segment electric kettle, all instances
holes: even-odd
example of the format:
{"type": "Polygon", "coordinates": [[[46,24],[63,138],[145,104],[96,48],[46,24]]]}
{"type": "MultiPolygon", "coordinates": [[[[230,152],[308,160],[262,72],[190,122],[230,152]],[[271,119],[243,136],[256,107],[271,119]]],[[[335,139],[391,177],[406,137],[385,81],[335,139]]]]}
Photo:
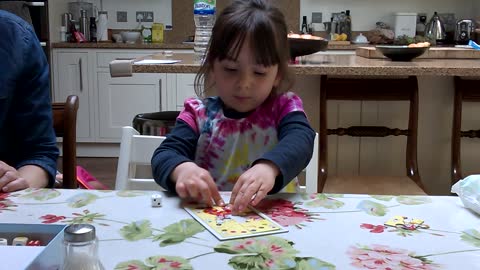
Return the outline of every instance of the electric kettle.
{"type": "Polygon", "coordinates": [[[426,27],[425,34],[425,36],[430,38],[435,41],[439,43],[445,42],[446,37],[445,26],[437,12],[434,12],[434,14],[429,22],[426,27]]]}

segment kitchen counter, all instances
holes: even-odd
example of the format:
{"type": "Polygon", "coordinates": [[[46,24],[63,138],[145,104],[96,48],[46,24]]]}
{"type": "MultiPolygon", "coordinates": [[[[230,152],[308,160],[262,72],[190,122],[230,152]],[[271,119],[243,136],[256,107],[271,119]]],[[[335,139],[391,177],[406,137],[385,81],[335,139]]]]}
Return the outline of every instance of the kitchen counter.
{"type": "Polygon", "coordinates": [[[193,44],[168,43],[147,43],[149,44],[139,43],[130,44],[124,43],[103,42],[93,43],[77,43],[61,42],[56,43],[52,43],[52,48],[75,48],[90,49],[88,48],[95,49],[193,49],[193,44]]]}
{"type": "MultiPolygon", "coordinates": [[[[458,59],[415,59],[409,62],[393,62],[387,59],[370,59],[354,55],[325,54],[324,52],[321,54],[316,54],[300,57],[298,63],[289,65],[296,75],[335,75],[362,76],[375,75],[390,76],[394,75],[401,76],[407,76],[411,75],[420,76],[480,76],[480,60],[458,59]]],[[[193,60],[193,54],[176,54],[167,58],[162,53],[148,56],[142,59],[170,59],[181,60],[181,62],[174,64],[139,64],[133,63],[132,68],[132,73],[196,73],[199,68],[199,63],[193,60]]]]}
{"type": "MultiPolygon", "coordinates": [[[[52,43],[52,48],[79,48],[112,49],[193,49],[193,43],[189,42],[183,43],[151,43],[147,44],[141,43],[128,44],[124,43],[102,42],[96,43],[78,43],[60,42],[52,43]]],[[[351,45],[329,45],[327,50],[353,50],[362,45],[349,44],[351,45]]]]}

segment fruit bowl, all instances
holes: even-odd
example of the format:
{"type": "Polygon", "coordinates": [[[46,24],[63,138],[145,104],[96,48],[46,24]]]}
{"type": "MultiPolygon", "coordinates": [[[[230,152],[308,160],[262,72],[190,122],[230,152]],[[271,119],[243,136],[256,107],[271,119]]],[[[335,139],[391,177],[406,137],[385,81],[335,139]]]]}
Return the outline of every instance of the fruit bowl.
{"type": "Polygon", "coordinates": [[[297,38],[293,38],[289,37],[288,40],[290,48],[290,57],[293,59],[298,56],[300,56],[312,54],[319,51],[324,51],[326,50],[328,45],[328,41],[324,39],[315,39],[297,38]]]}
{"type": "Polygon", "coordinates": [[[411,47],[399,45],[377,45],[376,48],[378,50],[386,57],[391,59],[393,61],[409,61],[424,54],[429,48],[430,47],[411,47]]]}

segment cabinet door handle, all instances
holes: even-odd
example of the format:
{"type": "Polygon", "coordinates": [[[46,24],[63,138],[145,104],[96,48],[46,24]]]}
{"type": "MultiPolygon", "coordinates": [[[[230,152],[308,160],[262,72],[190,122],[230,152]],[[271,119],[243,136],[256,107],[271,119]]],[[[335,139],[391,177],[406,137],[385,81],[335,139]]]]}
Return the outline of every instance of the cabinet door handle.
{"type": "Polygon", "coordinates": [[[84,91],[83,90],[83,80],[82,65],[82,58],[79,58],[79,71],[80,87],[80,92],[84,91]]]}
{"type": "Polygon", "coordinates": [[[162,80],[160,77],[159,82],[159,111],[162,111],[162,80]]]}

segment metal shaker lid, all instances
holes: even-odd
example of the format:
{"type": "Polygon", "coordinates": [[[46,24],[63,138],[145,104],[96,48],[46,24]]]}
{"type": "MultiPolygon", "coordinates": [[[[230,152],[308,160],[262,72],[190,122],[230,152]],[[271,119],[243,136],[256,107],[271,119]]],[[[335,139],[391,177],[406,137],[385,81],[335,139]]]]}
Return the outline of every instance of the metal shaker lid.
{"type": "Polygon", "coordinates": [[[95,231],[95,227],[89,224],[72,224],[65,228],[64,233],[64,240],[70,242],[82,242],[91,241],[95,239],[96,235],[95,231]]]}

